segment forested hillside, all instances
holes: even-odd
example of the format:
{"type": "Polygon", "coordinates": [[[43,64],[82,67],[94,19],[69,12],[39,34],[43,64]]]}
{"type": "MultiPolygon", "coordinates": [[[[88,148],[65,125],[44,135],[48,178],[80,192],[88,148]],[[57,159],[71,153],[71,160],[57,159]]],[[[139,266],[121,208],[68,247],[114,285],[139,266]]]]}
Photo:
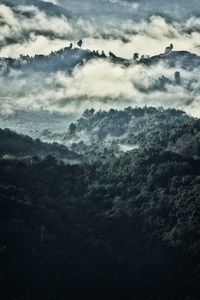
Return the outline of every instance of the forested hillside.
{"type": "MultiPolygon", "coordinates": [[[[82,131],[88,142],[83,151],[83,142],[72,144],[72,148],[84,155],[85,161],[76,165],[67,165],[51,156],[41,158],[37,150],[33,159],[13,159],[5,158],[0,160],[0,260],[1,292],[4,300],[15,299],[90,299],[120,299],[197,300],[200,296],[199,256],[200,208],[200,121],[180,111],[148,108],[138,109],[127,108],[123,111],[112,110],[108,112],[85,111],[84,115],[74,125],[70,125],[68,135],[64,138],[75,139],[82,131]],[[119,144],[138,145],[131,150],[121,151],[116,147],[116,139],[119,144]]],[[[3,131],[4,135],[11,135],[10,131],[3,131]]],[[[18,148],[21,144],[16,142],[16,153],[18,148]]]]}
{"type": "Polygon", "coordinates": [[[199,119],[192,118],[182,111],[173,109],[153,108],[153,107],[136,108],[127,107],[123,111],[112,109],[108,111],[104,111],[86,110],[80,118],[75,122],[70,124],[67,132],[59,137],[62,143],[66,143],[73,150],[85,155],[89,160],[97,156],[105,159],[110,155],[114,155],[136,149],[139,149],[139,152],[146,150],[152,149],[177,152],[181,154],[188,155],[192,157],[199,156],[199,140],[200,124],[199,119]]]}
{"type": "Polygon", "coordinates": [[[81,156],[73,152],[68,150],[65,146],[57,143],[42,143],[39,139],[33,140],[28,136],[20,135],[8,129],[4,130],[0,129],[0,157],[3,158],[7,157],[16,158],[25,158],[35,156],[44,157],[50,155],[54,155],[57,159],[68,160],[76,160],[81,159],[81,156]]]}

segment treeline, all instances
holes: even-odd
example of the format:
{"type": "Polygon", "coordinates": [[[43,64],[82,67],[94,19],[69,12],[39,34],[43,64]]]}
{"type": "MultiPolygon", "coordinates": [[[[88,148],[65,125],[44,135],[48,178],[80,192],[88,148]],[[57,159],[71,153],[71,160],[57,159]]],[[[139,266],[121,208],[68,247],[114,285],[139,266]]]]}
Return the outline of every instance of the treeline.
{"type": "MultiPolygon", "coordinates": [[[[27,74],[31,72],[43,72],[48,73],[60,71],[64,71],[71,74],[77,65],[83,65],[89,61],[93,59],[105,59],[115,64],[120,64],[124,66],[124,67],[128,67],[134,64],[142,64],[147,66],[151,66],[155,64],[161,63],[165,63],[169,68],[177,68],[177,72],[181,69],[185,69],[191,72],[194,69],[200,67],[200,56],[186,51],[171,51],[153,56],[146,55],[146,56],[135,53],[131,59],[126,59],[122,57],[116,56],[114,53],[110,52],[107,54],[103,51],[85,49],[81,49],[82,44],[82,40],[77,42],[78,47],[71,43],[66,47],[59,50],[51,53],[47,55],[37,55],[33,56],[25,55],[21,55],[20,58],[0,58],[0,71],[3,75],[7,75],[11,70],[20,70],[27,74]]],[[[159,80],[167,79],[163,77],[159,80]]],[[[161,82],[157,82],[157,85],[161,84],[161,82]]],[[[167,78],[169,84],[170,79],[167,78]]]]}

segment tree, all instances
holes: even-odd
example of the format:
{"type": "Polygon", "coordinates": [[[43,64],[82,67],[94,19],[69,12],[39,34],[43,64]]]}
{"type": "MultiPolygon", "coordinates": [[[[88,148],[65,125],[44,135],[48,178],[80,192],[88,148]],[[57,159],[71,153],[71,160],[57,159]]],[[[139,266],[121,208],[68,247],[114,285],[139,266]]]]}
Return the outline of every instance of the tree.
{"type": "Polygon", "coordinates": [[[77,42],[78,47],[81,48],[83,43],[81,39],[77,42]]]}
{"type": "Polygon", "coordinates": [[[103,50],[101,54],[102,57],[106,58],[106,56],[104,50],[103,50]]]}
{"type": "Polygon", "coordinates": [[[139,53],[135,52],[137,53],[134,53],[133,58],[136,62],[139,58],[139,53]]]}
{"type": "Polygon", "coordinates": [[[180,85],[181,81],[181,75],[179,71],[176,71],[174,74],[176,84],[180,85]]]}
{"type": "Polygon", "coordinates": [[[74,134],[76,130],[76,124],[72,123],[69,125],[69,132],[70,134],[74,134]]]}
{"type": "Polygon", "coordinates": [[[83,116],[87,118],[88,117],[89,117],[94,114],[95,110],[92,108],[93,109],[88,110],[90,109],[86,109],[83,114],[83,116]]]}
{"type": "Polygon", "coordinates": [[[117,57],[114,53],[110,52],[109,51],[109,56],[113,58],[117,58],[117,57]]]}
{"type": "Polygon", "coordinates": [[[172,51],[174,47],[172,43],[171,42],[170,46],[166,47],[165,51],[165,55],[166,54],[172,51]]]}

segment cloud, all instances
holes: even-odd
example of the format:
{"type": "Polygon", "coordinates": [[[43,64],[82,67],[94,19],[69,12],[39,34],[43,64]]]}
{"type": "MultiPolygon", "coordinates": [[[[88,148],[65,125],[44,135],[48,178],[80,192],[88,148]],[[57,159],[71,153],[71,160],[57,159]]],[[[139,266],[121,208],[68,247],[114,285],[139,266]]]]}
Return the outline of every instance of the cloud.
{"type": "Polygon", "coordinates": [[[197,115],[200,111],[195,111],[195,108],[199,102],[200,83],[198,80],[200,77],[200,70],[195,69],[194,73],[185,70],[181,70],[182,82],[182,86],[178,86],[174,84],[167,85],[165,90],[153,89],[159,77],[164,76],[168,78],[173,82],[176,68],[168,68],[165,64],[160,64],[150,67],[146,67],[142,65],[134,65],[127,68],[111,63],[111,62],[99,60],[99,61],[92,61],[86,64],[86,65],[75,70],[72,77],[66,77],[64,73],[57,73],[53,80],[61,88],[64,98],[68,99],[77,97],[83,99],[91,98],[103,103],[110,102],[110,107],[125,105],[128,103],[133,106],[151,105],[155,106],[174,107],[183,109],[197,115]],[[188,84],[191,83],[189,91],[188,89],[188,84]]]}
{"type": "Polygon", "coordinates": [[[33,6],[18,6],[17,10],[13,10],[9,7],[5,5],[1,4],[0,7],[1,32],[0,35],[0,42],[2,46],[10,41],[16,42],[22,41],[29,38],[30,34],[47,35],[47,36],[61,38],[68,35],[68,34],[72,33],[72,27],[65,17],[48,16],[37,8],[33,6]]]}
{"type": "Polygon", "coordinates": [[[120,0],[101,0],[102,3],[108,3],[116,5],[120,6],[118,7],[121,8],[125,8],[131,10],[132,12],[136,12],[137,11],[139,7],[139,3],[135,2],[128,2],[120,0]]]}
{"type": "Polygon", "coordinates": [[[3,87],[0,92],[0,110],[2,115],[11,114],[16,110],[47,110],[51,112],[55,111],[66,113],[70,111],[77,111],[81,112],[86,108],[105,109],[125,107],[129,105],[134,106],[152,105],[153,106],[173,107],[184,110],[195,116],[200,116],[199,111],[200,99],[199,95],[200,89],[200,70],[195,68],[192,72],[185,70],[180,70],[182,79],[182,85],[180,86],[175,84],[174,75],[176,68],[169,68],[163,64],[159,64],[149,67],[141,65],[133,65],[127,68],[120,65],[116,65],[109,61],[99,59],[91,61],[84,65],[76,68],[71,77],[64,72],[60,72],[49,74],[40,73],[25,75],[21,72],[12,71],[9,75],[0,77],[0,85],[3,87]],[[163,90],[156,87],[158,80],[162,75],[170,79],[173,84],[167,84],[163,90]],[[15,86],[15,89],[10,89],[10,86],[15,86]]]}
{"type": "MultiPolygon", "coordinates": [[[[38,110],[42,109],[65,112],[71,110],[81,111],[88,107],[108,109],[112,107],[120,108],[129,105],[136,106],[149,105],[181,108],[194,115],[199,117],[200,93],[200,70],[195,68],[192,72],[180,70],[183,79],[182,86],[172,85],[166,85],[164,90],[154,88],[156,81],[162,74],[174,81],[175,68],[169,68],[165,65],[159,64],[148,68],[141,65],[133,65],[127,68],[104,60],[92,61],[81,67],[77,67],[71,77],[62,71],[52,74],[33,73],[26,75],[21,72],[12,71],[5,76],[1,73],[0,80],[1,89],[0,94],[0,109],[2,114],[9,114],[16,110],[38,110]],[[14,85],[14,89],[9,88],[14,85]]],[[[143,54],[155,54],[163,52],[166,46],[172,42],[177,50],[188,50],[192,52],[200,53],[200,18],[193,17],[184,21],[176,21],[171,19],[153,15],[147,19],[136,20],[130,19],[115,21],[106,17],[99,22],[94,17],[87,20],[85,18],[69,19],[64,16],[50,15],[33,6],[17,6],[12,8],[0,3],[0,21],[1,25],[0,36],[0,56],[18,56],[22,54],[32,55],[50,52],[66,46],[71,42],[76,42],[79,38],[83,38],[83,47],[98,50],[112,51],[117,55],[129,58],[136,52],[143,54]]],[[[114,1],[111,5],[133,5],[135,4],[118,0],[114,1]]]]}
{"type": "Polygon", "coordinates": [[[49,39],[48,37],[40,35],[38,36],[34,34],[31,34],[28,40],[27,40],[22,43],[19,42],[13,43],[4,47],[0,50],[0,56],[5,57],[18,57],[22,54],[33,56],[36,54],[49,54],[52,50],[55,51],[65,47],[68,46],[69,43],[64,40],[56,39],[49,39]]]}
{"type": "MultiPolygon", "coordinates": [[[[107,52],[111,51],[120,56],[130,58],[136,51],[142,54],[147,54],[151,55],[163,52],[166,46],[172,42],[175,46],[175,50],[185,50],[200,54],[200,18],[191,18],[183,22],[173,21],[160,16],[152,16],[147,19],[141,19],[137,21],[133,19],[119,20],[115,21],[106,17],[99,22],[96,18],[84,19],[86,18],[72,19],[68,19],[64,16],[49,15],[33,6],[19,6],[12,8],[0,3],[0,20],[1,24],[0,39],[0,56],[13,56],[17,57],[21,54],[35,55],[36,54],[46,54],[56,50],[67,45],[71,42],[75,43],[78,39],[82,38],[84,42],[83,46],[92,50],[104,50],[107,52]]],[[[117,1],[118,4],[122,2],[126,5],[134,5],[132,3],[117,1]]]]}
{"type": "Polygon", "coordinates": [[[43,2],[54,3],[52,4],[57,5],[58,3],[58,1],[56,0],[42,0],[43,2]]]}

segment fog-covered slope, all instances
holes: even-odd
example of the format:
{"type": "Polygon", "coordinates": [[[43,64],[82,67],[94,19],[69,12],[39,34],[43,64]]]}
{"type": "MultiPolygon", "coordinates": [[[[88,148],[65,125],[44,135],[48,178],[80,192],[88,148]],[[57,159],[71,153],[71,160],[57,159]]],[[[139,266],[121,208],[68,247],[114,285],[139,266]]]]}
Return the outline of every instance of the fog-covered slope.
{"type": "Polygon", "coordinates": [[[93,159],[105,159],[114,155],[120,155],[124,152],[148,149],[153,148],[166,151],[172,151],[183,155],[187,155],[193,157],[199,157],[199,137],[200,131],[199,124],[199,120],[188,116],[183,111],[169,110],[163,110],[163,108],[156,109],[152,107],[138,108],[127,107],[122,111],[112,109],[108,112],[104,111],[95,112],[94,110],[86,110],[81,118],[75,122],[70,124],[68,133],[56,137],[63,143],[69,145],[73,150],[83,154],[88,160],[93,159]]]}

